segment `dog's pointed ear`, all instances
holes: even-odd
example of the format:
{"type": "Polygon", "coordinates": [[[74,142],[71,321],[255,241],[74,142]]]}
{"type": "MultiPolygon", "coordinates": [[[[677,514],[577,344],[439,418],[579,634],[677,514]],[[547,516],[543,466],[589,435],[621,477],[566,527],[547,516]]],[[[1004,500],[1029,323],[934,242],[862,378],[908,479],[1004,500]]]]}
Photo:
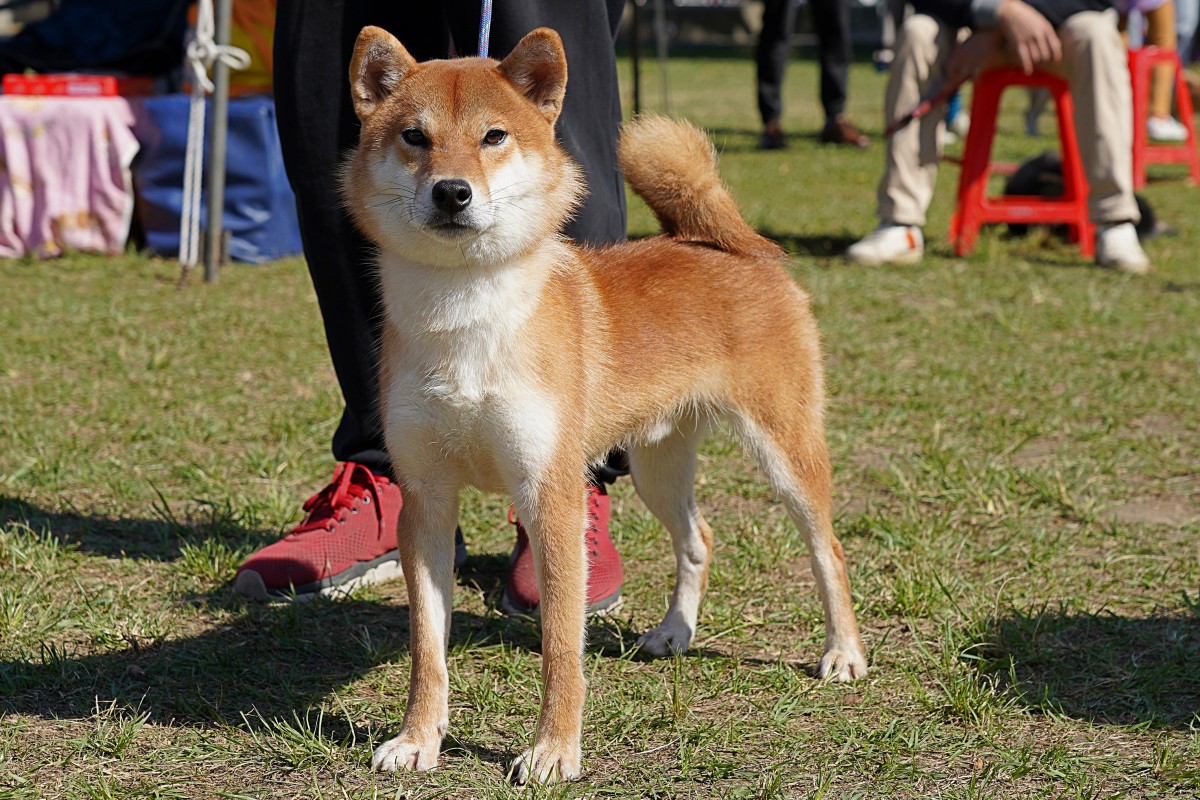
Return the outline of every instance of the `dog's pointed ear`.
{"type": "Polygon", "coordinates": [[[368,26],[361,31],[356,41],[349,73],[354,110],[363,123],[399,85],[403,78],[416,64],[415,60],[395,37],[381,28],[368,26]]]}
{"type": "Polygon", "coordinates": [[[567,66],[565,52],[559,35],[550,28],[538,28],[526,35],[499,65],[500,72],[525,96],[534,103],[545,118],[553,125],[561,111],[567,80],[567,66]]]}

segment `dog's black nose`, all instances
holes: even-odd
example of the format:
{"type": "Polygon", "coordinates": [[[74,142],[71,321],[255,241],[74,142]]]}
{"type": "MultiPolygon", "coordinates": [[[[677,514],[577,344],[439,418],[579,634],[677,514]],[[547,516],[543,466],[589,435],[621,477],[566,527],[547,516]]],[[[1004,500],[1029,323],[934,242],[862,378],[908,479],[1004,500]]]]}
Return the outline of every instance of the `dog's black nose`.
{"type": "Polygon", "coordinates": [[[460,179],[449,179],[436,182],[432,188],[432,198],[436,207],[445,213],[452,214],[462,211],[470,204],[472,197],[472,191],[469,183],[460,179]]]}

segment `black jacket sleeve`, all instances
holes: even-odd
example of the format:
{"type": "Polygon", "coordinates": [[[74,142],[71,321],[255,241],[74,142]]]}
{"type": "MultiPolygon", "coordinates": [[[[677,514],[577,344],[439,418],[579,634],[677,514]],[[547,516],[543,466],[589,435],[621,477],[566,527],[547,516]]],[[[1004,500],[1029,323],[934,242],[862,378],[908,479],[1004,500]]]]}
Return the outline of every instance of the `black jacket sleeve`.
{"type": "MultiPolygon", "coordinates": [[[[935,17],[953,27],[966,27],[974,29],[984,29],[996,26],[998,11],[1003,0],[910,0],[916,12],[935,17]]],[[[1101,11],[1114,7],[1114,0],[1022,0],[1045,17],[1056,28],[1072,15],[1084,11],[1101,11]]]]}
{"type": "Polygon", "coordinates": [[[1002,0],[911,0],[914,10],[918,13],[934,17],[954,27],[985,28],[995,24],[996,12],[1002,0]]]}

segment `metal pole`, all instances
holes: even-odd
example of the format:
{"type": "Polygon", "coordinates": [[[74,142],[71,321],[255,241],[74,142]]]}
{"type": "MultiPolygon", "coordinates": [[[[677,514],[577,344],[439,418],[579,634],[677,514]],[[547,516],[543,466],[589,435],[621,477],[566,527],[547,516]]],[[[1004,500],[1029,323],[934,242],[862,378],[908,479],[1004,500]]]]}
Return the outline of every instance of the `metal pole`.
{"type": "MultiPolygon", "coordinates": [[[[208,194],[207,211],[207,225],[205,233],[205,282],[215,282],[218,277],[218,265],[222,262],[223,223],[229,88],[229,66],[218,58],[213,67],[213,90],[211,124],[211,146],[209,152],[207,183],[208,194]]],[[[230,43],[232,0],[215,0],[215,42],[219,47],[230,43]]]]}
{"type": "Polygon", "coordinates": [[[669,78],[668,73],[668,57],[669,36],[667,26],[665,6],[664,0],[655,0],[655,26],[657,56],[660,69],[662,102],[662,113],[670,113],[669,78]]]}
{"type": "Polygon", "coordinates": [[[641,7],[645,0],[635,0],[632,4],[632,26],[631,51],[633,94],[633,111],[635,116],[641,113],[641,94],[640,90],[641,82],[640,66],[641,58],[641,38],[642,34],[641,21],[641,7]]]}

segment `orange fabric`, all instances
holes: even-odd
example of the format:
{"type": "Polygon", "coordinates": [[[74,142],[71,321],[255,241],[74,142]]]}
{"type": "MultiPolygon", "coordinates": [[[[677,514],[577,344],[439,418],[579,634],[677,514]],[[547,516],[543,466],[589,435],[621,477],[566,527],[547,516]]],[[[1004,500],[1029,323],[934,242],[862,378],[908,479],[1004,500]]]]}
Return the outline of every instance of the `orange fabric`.
{"type": "MultiPolygon", "coordinates": [[[[1175,50],[1177,42],[1174,2],[1168,2],[1161,6],[1145,13],[1147,25],[1145,39],[1145,43],[1166,50],[1175,50]]],[[[1153,72],[1151,81],[1150,114],[1156,117],[1166,117],[1171,115],[1174,77],[1174,67],[1170,64],[1157,65],[1153,72]]]]}
{"type": "MultiPolygon", "coordinates": [[[[1176,50],[1177,38],[1174,2],[1166,2],[1162,5],[1149,11],[1142,12],[1145,22],[1144,44],[1166,50],[1176,50]]],[[[1149,112],[1151,117],[1166,117],[1171,115],[1174,74],[1173,66],[1169,64],[1155,66],[1151,81],[1149,112]]],[[[1123,39],[1128,47],[1128,15],[1122,15],[1119,23],[1123,39]]]]}
{"type": "MultiPolygon", "coordinates": [[[[247,69],[230,71],[230,95],[235,96],[272,91],[273,49],[274,27],[276,12],[276,0],[233,0],[231,16],[230,44],[248,52],[252,62],[247,69]]],[[[189,10],[189,18],[194,28],[196,17],[196,5],[189,10]]]]}

